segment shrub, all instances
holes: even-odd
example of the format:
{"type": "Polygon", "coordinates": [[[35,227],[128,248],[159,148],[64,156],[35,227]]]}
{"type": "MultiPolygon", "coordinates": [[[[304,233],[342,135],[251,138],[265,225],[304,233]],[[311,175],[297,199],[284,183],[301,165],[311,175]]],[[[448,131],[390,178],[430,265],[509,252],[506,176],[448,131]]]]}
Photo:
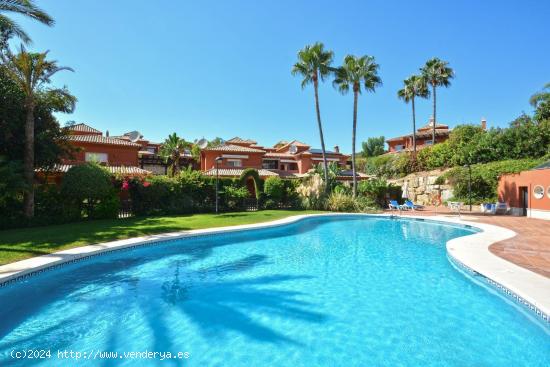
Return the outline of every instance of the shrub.
{"type": "Polygon", "coordinates": [[[262,190],[263,180],[261,179],[257,170],[253,168],[248,168],[243,170],[240,177],[240,184],[244,186],[246,185],[248,179],[251,177],[254,183],[254,188],[256,199],[260,199],[261,194],[262,190]]]}
{"type": "Polygon", "coordinates": [[[193,212],[194,207],[192,198],[192,194],[182,192],[182,186],[177,178],[171,178],[167,176],[154,176],[147,179],[148,186],[137,180],[133,181],[130,186],[130,193],[134,214],[139,215],[160,215],[188,213],[193,212]]]}
{"type": "Polygon", "coordinates": [[[378,204],[370,198],[368,197],[363,196],[359,196],[355,199],[355,203],[356,211],[361,212],[373,212],[378,210],[379,208],[378,204]]]}
{"type": "Polygon", "coordinates": [[[230,210],[234,210],[242,207],[243,200],[249,197],[250,193],[246,187],[226,186],[224,189],[223,195],[225,207],[230,210]]]}
{"type": "Polygon", "coordinates": [[[58,186],[52,185],[41,185],[35,188],[35,213],[34,224],[41,225],[52,224],[56,224],[73,221],[81,219],[81,212],[79,207],[65,197],[58,186]]]}
{"type": "Polygon", "coordinates": [[[355,201],[352,196],[344,193],[338,192],[334,192],[330,194],[326,201],[326,205],[327,209],[331,211],[342,212],[356,212],[356,205],[355,201]]]}
{"type": "Polygon", "coordinates": [[[339,193],[343,194],[350,195],[352,194],[352,190],[350,186],[343,183],[339,183],[334,187],[333,192],[335,193],[339,193]]]}
{"type": "Polygon", "coordinates": [[[376,206],[381,207],[385,207],[387,200],[392,199],[400,201],[402,197],[401,188],[388,183],[382,179],[375,179],[373,180],[363,181],[359,184],[358,188],[358,192],[363,196],[367,198],[372,203],[376,203],[376,206]]]}
{"type": "Polygon", "coordinates": [[[97,205],[95,209],[92,214],[92,218],[97,219],[114,219],[118,218],[119,213],[120,209],[120,199],[115,190],[113,189],[110,195],[102,199],[97,205]]]}
{"type": "Polygon", "coordinates": [[[284,186],[284,190],[282,202],[282,207],[287,208],[300,208],[301,206],[300,200],[300,196],[298,195],[297,188],[300,184],[300,180],[283,180],[284,186]]]}
{"type": "MultiPolygon", "coordinates": [[[[473,201],[477,203],[479,202],[496,201],[497,197],[497,192],[498,180],[501,175],[511,173],[515,173],[530,169],[541,163],[544,160],[528,159],[521,160],[510,160],[494,162],[483,164],[471,165],[471,188],[473,201]]],[[[468,198],[468,187],[469,175],[468,168],[464,167],[455,167],[440,177],[449,181],[453,188],[455,198],[468,198]]]]}
{"type": "Polygon", "coordinates": [[[417,157],[418,165],[420,170],[433,170],[438,168],[447,167],[451,166],[452,158],[452,151],[448,143],[449,142],[438,143],[434,146],[427,147],[421,150],[417,153],[417,157]]]}
{"type": "MultiPolygon", "coordinates": [[[[133,211],[137,215],[166,215],[214,211],[216,199],[216,178],[207,177],[196,171],[186,170],[173,178],[165,176],[155,176],[147,178],[145,182],[139,179],[129,180],[129,188],[133,211]]],[[[248,197],[249,193],[246,187],[242,187],[239,179],[219,178],[219,206],[221,210],[233,210],[241,206],[243,198],[248,197]]]]}
{"type": "MultiPolygon", "coordinates": [[[[200,171],[193,170],[189,167],[188,169],[181,171],[177,179],[181,195],[185,196],[185,200],[190,206],[185,210],[190,211],[206,211],[209,207],[210,198],[213,198],[212,202],[215,202],[215,180],[210,187],[210,180],[205,178],[200,171]]],[[[226,179],[220,179],[222,183],[226,181],[226,179]]]]}
{"type": "Polygon", "coordinates": [[[112,195],[113,186],[110,173],[102,167],[96,164],[90,163],[74,166],[64,175],[61,189],[61,193],[72,210],[77,210],[79,213],[83,211],[88,218],[96,217],[94,212],[101,201],[112,195]]]}
{"type": "Polygon", "coordinates": [[[275,203],[279,203],[282,201],[285,191],[285,185],[282,179],[278,177],[270,177],[265,180],[264,185],[264,191],[267,200],[275,201],[275,203]]]}
{"type": "Polygon", "coordinates": [[[324,199],[325,185],[322,178],[319,174],[314,174],[304,179],[302,183],[296,188],[296,190],[301,200],[301,205],[306,209],[322,209],[324,206],[324,199]]]}

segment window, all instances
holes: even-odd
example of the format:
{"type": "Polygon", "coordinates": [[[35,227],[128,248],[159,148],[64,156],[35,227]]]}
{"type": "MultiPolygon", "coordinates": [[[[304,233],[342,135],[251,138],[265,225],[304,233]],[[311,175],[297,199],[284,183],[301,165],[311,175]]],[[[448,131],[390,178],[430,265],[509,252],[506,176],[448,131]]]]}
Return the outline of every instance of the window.
{"type": "Polygon", "coordinates": [[[404,149],[404,145],[396,145],[395,148],[396,151],[399,152],[403,150],[404,149]]]}
{"type": "Polygon", "coordinates": [[[264,160],[262,164],[262,168],[265,169],[277,169],[278,163],[278,161],[276,160],[264,160]]]}
{"type": "Polygon", "coordinates": [[[544,187],[539,185],[538,185],[534,187],[533,191],[533,195],[535,199],[542,199],[544,195],[544,187]]]}
{"type": "Polygon", "coordinates": [[[297,163],[289,163],[288,166],[288,170],[292,171],[297,170],[298,170],[298,166],[297,163]]]}
{"type": "Polygon", "coordinates": [[[109,154],[105,153],[86,152],[85,155],[85,161],[88,162],[104,163],[108,163],[108,155],[109,154]]]}
{"type": "Polygon", "coordinates": [[[232,167],[242,167],[242,160],[238,159],[227,159],[227,166],[232,167]]]}
{"type": "Polygon", "coordinates": [[[155,153],[155,147],[148,146],[146,150],[151,153],[155,153]]]}
{"type": "Polygon", "coordinates": [[[427,140],[423,143],[426,145],[432,145],[433,144],[432,140],[427,140]]]}

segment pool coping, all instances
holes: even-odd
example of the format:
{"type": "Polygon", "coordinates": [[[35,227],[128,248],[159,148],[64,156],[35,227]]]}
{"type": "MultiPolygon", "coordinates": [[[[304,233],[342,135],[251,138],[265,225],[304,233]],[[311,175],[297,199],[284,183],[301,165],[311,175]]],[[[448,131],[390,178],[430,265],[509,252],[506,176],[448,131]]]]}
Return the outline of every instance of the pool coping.
{"type": "Polygon", "coordinates": [[[403,217],[390,214],[335,213],[322,213],[291,216],[274,221],[252,224],[182,231],[137,237],[78,247],[27,259],[0,266],[0,287],[29,277],[50,268],[54,268],[63,264],[83,260],[93,256],[113,251],[145,245],[191,237],[227,233],[253,229],[276,227],[297,222],[306,218],[329,216],[354,216],[388,217],[397,219],[435,222],[467,226],[482,230],[473,234],[452,239],[446,243],[447,254],[453,262],[473,274],[483,276],[493,286],[529,309],[546,322],[550,324],[550,279],[501,258],[489,251],[489,245],[517,236],[515,232],[509,229],[490,224],[467,221],[459,217],[425,216],[408,215],[403,217]]]}

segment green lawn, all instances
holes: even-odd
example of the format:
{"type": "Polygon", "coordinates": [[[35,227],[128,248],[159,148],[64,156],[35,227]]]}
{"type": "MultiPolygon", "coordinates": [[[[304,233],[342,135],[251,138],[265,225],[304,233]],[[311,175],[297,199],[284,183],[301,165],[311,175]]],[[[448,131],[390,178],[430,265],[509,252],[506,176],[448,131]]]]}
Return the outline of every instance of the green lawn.
{"type": "Polygon", "coordinates": [[[110,220],[100,220],[42,227],[26,228],[0,231],[0,265],[69,248],[114,240],[168,232],[256,223],[270,221],[300,214],[316,213],[312,211],[265,210],[256,212],[241,212],[218,214],[199,214],[161,217],[133,218],[110,220]]]}

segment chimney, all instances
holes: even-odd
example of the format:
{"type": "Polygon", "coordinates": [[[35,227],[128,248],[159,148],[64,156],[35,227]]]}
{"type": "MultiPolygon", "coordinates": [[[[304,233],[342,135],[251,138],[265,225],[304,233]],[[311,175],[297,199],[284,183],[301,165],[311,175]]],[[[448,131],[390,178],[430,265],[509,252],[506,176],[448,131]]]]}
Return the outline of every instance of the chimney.
{"type": "Polygon", "coordinates": [[[429,120],[429,126],[433,126],[435,121],[434,117],[432,115],[429,120]]]}
{"type": "Polygon", "coordinates": [[[481,121],[481,126],[482,130],[486,130],[487,126],[487,123],[485,118],[482,118],[481,121]]]}
{"type": "Polygon", "coordinates": [[[106,137],[109,137],[109,132],[110,131],[106,130],[106,137]]]}
{"type": "Polygon", "coordinates": [[[335,153],[340,153],[339,148],[339,146],[337,145],[333,147],[335,148],[333,149],[335,153]]]}

